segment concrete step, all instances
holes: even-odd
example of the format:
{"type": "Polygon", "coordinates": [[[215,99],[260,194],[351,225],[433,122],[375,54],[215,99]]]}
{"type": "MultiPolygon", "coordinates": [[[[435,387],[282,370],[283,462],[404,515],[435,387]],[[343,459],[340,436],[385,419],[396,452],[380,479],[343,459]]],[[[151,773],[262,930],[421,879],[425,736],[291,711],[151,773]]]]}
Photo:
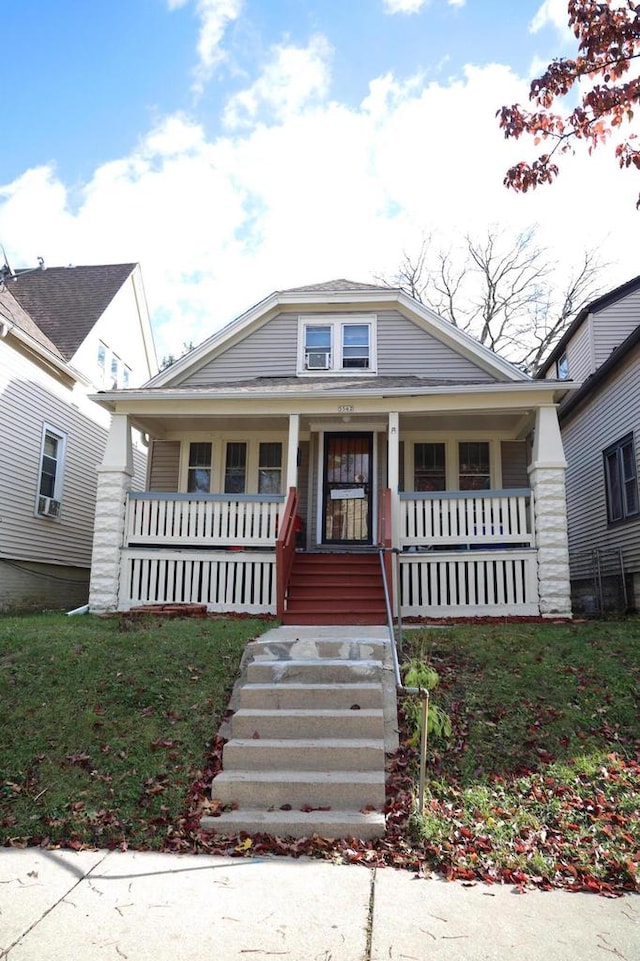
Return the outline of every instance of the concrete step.
{"type": "Polygon", "coordinates": [[[385,832],[385,816],[377,812],[319,811],[315,810],[309,812],[291,811],[266,811],[247,810],[226,812],[218,817],[203,817],[200,824],[204,829],[223,834],[234,834],[242,831],[251,834],[267,833],[283,837],[301,838],[316,835],[330,839],[349,838],[370,839],[383,836],[385,832]]]}
{"type": "Polygon", "coordinates": [[[307,658],[299,660],[275,660],[253,661],[247,666],[246,676],[249,683],[271,683],[275,682],[283,684],[294,682],[303,683],[307,681],[314,683],[347,683],[357,681],[380,681],[382,669],[380,661],[373,659],[315,658],[307,658]]]}
{"type": "Polygon", "coordinates": [[[389,642],[376,638],[367,638],[364,631],[362,638],[347,641],[316,638],[296,638],[289,641],[274,642],[257,640],[248,645],[248,654],[256,660],[301,660],[311,658],[321,658],[355,660],[385,660],[389,653],[389,642]]]}
{"type": "Polygon", "coordinates": [[[383,711],[379,709],[273,709],[273,710],[242,708],[236,712],[231,721],[232,737],[237,738],[286,738],[384,738],[384,724],[383,711]]]}
{"type": "Polygon", "coordinates": [[[240,688],[240,707],[269,710],[279,708],[285,710],[305,708],[312,709],[339,709],[348,710],[356,706],[362,709],[382,707],[383,701],[381,683],[371,682],[363,683],[289,683],[285,684],[271,683],[247,683],[240,688]]]}
{"type": "Polygon", "coordinates": [[[292,739],[262,738],[233,738],[224,745],[223,760],[225,770],[317,770],[349,770],[353,771],[384,770],[384,740],[374,738],[302,738],[292,739]]]}
{"type": "Polygon", "coordinates": [[[235,803],[242,809],[279,809],[286,804],[297,810],[304,806],[327,806],[334,810],[345,810],[369,807],[382,810],[385,803],[385,779],[383,771],[301,771],[297,770],[237,771],[224,770],[217,775],[212,784],[211,796],[224,804],[235,803]]]}

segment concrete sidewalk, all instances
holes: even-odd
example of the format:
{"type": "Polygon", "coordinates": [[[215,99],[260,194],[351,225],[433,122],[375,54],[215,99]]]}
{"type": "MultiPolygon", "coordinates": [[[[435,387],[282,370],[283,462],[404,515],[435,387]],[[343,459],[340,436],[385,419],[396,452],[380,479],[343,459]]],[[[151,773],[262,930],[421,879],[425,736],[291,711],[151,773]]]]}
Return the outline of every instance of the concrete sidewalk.
{"type": "Polygon", "coordinates": [[[0,958],[12,961],[147,961],[243,961],[278,958],[294,961],[417,961],[436,959],[447,961],[500,961],[513,957],[521,961],[605,961],[607,955],[624,961],[640,959],[640,896],[633,895],[611,900],[594,895],[533,891],[519,896],[511,888],[417,879],[409,872],[340,865],[305,859],[237,859],[145,853],[47,851],[33,848],[24,850],[0,849],[0,958]]]}

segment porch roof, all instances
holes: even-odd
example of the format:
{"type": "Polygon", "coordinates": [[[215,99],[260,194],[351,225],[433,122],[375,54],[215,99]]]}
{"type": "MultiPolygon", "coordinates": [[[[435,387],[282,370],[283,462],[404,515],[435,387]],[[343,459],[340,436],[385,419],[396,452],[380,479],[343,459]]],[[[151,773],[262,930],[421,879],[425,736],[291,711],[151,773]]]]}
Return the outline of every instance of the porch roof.
{"type": "Polygon", "coordinates": [[[546,403],[557,403],[566,393],[579,388],[579,384],[563,381],[494,382],[427,378],[413,375],[404,376],[361,375],[357,376],[303,377],[262,377],[218,383],[200,387],[145,388],[102,391],[91,398],[109,410],[124,409],[128,401],[183,401],[211,399],[276,399],[285,395],[290,398],[316,398],[323,395],[350,397],[378,397],[426,396],[436,394],[502,393],[546,395],[546,403]]]}

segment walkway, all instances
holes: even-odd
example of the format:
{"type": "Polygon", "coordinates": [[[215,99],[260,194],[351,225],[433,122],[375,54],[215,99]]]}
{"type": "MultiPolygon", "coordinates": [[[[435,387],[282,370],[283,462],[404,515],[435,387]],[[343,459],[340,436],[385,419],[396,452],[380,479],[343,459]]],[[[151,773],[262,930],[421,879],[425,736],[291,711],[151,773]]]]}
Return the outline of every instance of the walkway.
{"type": "Polygon", "coordinates": [[[640,895],[609,900],[598,896],[557,891],[516,894],[512,888],[418,879],[409,872],[288,859],[237,859],[145,853],[48,851],[0,849],[0,958],[15,961],[201,961],[361,961],[502,961],[511,957],[523,961],[636,961],[640,956],[640,895]]]}

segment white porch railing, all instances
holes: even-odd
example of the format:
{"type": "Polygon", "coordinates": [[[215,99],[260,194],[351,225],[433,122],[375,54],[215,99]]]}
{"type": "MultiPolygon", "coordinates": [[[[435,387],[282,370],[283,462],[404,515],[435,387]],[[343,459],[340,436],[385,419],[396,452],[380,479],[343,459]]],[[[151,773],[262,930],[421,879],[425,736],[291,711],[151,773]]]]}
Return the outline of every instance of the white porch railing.
{"type": "Polygon", "coordinates": [[[232,495],[132,492],[128,495],[125,526],[125,546],[183,547],[198,548],[233,547],[275,547],[279,514],[285,497],[276,495],[232,495]]]}
{"type": "Polygon", "coordinates": [[[403,549],[414,547],[427,548],[454,546],[534,546],[534,539],[532,517],[532,492],[526,488],[512,490],[461,492],[406,492],[400,494],[400,545],[403,549]]]}
{"type": "Polygon", "coordinates": [[[147,549],[124,549],[121,554],[119,610],[125,611],[138,606],[163,604],[204,604],[210,612],[276,613],[276,583],[275,552],[151,550],[147,549]]]}
{"type": "Polygon", "coordinates": [[[398,556],[401,612],[402,616],[458,617],[477,616],[526,616],[539,614],[539,604],[536,550],[512,550],[440,551],[402,554],[398,556]]]}

